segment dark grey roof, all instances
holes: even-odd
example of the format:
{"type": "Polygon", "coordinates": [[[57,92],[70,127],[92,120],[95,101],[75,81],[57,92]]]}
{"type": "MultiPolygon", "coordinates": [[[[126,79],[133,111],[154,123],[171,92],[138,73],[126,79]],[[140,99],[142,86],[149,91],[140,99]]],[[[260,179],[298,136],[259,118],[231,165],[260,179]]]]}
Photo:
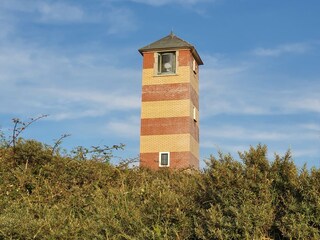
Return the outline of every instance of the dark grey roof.
{"type": "Polygon", "coordinates": [[[151,51],[169,49],[167,50],[176,49],[186,48],[190,49],[194,57],[199,65],[202,65],[203,63],[201,59],[194,46],[178,37],[171,32],[169,35],[146,46],[139,49],[138,51],[142,54],[145,52],[151,51]]]}

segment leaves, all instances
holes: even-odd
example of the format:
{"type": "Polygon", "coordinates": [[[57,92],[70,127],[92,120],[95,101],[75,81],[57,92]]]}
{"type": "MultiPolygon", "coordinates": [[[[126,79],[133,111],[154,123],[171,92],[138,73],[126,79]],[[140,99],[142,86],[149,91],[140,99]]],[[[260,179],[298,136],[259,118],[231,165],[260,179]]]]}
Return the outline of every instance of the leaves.
{"type": "Polygon", "coordinates": [[[166,169],[155,171],[129,167],[132,160],[114,166],[109,163],[110,158],[114,156],[112,151],[124,149],[124,144],[109,146],[78,147],[70,153],[59,154],[58,143],[56,149],[36,141],[19,138],[15,144],[15,153],[10,146],[0,147],[0,239],[125,239],[301,239],[320,239],[320,170],[315,168],[309,169],[296,167],[289,151],[283,156],[276,155],[272,162],[267,159],[267,146],[259,145],[239,154],[241,161],[235,159],[228,154],[219,153],[218,157],[212,156],[207,161],[207,167],[202,172],[170,171],[166,169]]]}

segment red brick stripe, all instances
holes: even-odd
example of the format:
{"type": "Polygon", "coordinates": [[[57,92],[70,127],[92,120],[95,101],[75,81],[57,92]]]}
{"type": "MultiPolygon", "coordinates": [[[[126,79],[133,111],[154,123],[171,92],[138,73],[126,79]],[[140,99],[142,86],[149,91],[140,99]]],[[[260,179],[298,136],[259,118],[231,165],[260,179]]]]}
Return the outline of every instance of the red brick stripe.
{"type": "Polygon", "coordinates": [[[191,99],[192,103],[196,106],[197,110],[199,107],[198,95],[197,93],[189,83],[175,83],[171,84],[164,84],[148,85],[144,85],[142,88],[142,100],[143,102],[150,101],[155,101],[176,100],[191,99]]]}
{"type": "Polygon", "coordinates": [[[170,118],[155,118],[141,119],[141,131],[140,135],[142,136],[153,135],[157,135],[178,134],[183,134],[190,133],[197,142],[199,142],[199,129],[198,125],[194,122],[192,118],[188,117],[174,117],[170,118]]]}
{"type": "Polygon", "coordinates": [[[177,100],[186,99],[190,98],[190,84],[188,83],[172,83],[174,84],[144,85],[142,88],[142,101],[154,101],[173,100],[177,100]]]}
{"type": "MultiPolygon", "coordinates": [[[[192,167],[196,167],[197,168],[199,164],[199,161],[191,152],[187,151],[185,152],[170,152],[170,168],[176,169],[180,169],[192,167]]],[[[155,152],[151,153],[141,153],[140,156],[140,165],[141,167],[145,167],[153,169],[159,169],[159,154],[158,152],[155,152]]]]}

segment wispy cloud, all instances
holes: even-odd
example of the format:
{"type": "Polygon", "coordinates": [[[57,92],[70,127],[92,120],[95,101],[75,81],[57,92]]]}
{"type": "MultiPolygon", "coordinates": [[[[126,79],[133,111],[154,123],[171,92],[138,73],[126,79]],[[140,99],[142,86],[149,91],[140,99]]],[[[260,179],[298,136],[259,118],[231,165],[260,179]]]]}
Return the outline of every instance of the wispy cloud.
{"type": "Polygon", "coordinates": [[[55,3],[41,2],[39,3],[38,3],[36,7],[38,12],[40,13],[40,17],[41,21],[48,22],[77,22],[82,20],[83,19],[85,15],[83,10],[78,6],[73,5],[60,2],[55,3]]]}
{"type": "Polygon", "coordinates": [[[307,140],[313,140],[318,138],[317,132],[311,131],[307,132],[297,125],[289,127],[279,125],[277,126],[272,125],[270,126],[265,125],[264,127],[260,129],[256,127],[254,128],[250,128],[245,124],[239,123],[239,126],[221,125],[217,128],[213,129],[208,128],[204,129],[202,134],[205,138],[218,139],[225,139],[227,138],[235,140],[252,140],[257,142],[274,141],[281,141],[293,139],[298,139],[296,138],[307,140]]]}
{"type": "Polygon", "coordinates": [[[126,8],[115,8],[111,7],[106,16],[107,17],[108,31],[107,29],[108,34],[116,34],[120,33],[131,32],[137,29],[138,27],[136,18],[134,14],[130,9],[126,8]]]}
{"type": "Polygon", "coordinates": [[[229,153],[236,158],[238,158],[238,152],[248,151],[250,146],[255,146],[259,143],[267,145],[269,150],[268,155],[269,159],[273,160],[273,154],[276,153],[282,155],[287,151],[291,149],[294,158],[299,158],[300,160],[299,164],[300,166],[308,160],[311,166],[319,164],[318,160],[320,141],[320,131],[314,131],[320,127],[316,124],[286,124],[274,123],[266,124],[260,127],[247,123],[240,122],[235,125],[234,121],[229,123],[218,124],[210,126],[204,126],[201,130],[202,141],[200,143],[201,149],[210,149],[211,151],[215,150],[216,152],[221,151],[226,154],[229,153]],[[306,146],[300,143],[303,141],[306,146]]]}
{"type": "MultiPolygon", "coordinates": [[[[201,71],[200,92],[201,104],[201,116],[205,118],[222,114],[228,114],[241,116],[250,115],[272,115],[295,114],[303,112],[315,113],[319,113],[320,109],[320,99],[319,95],[320,87],[317,80],[320,76],[315,72],[306,77],[300,74],[300,76],[292,76],[279,69],[271,71],[265,66],[271,65],[267,61],[275,61],[266,59],[262,64],[256,62],[255,58],[247,55],[235,58],[232,60],[226,56],[217,56],[204,55],[203,58],[206,64],[201,71]],[[305,84],[306,81],[312,85],[305,84]]],[[[276,63],[281,65],[281,62],[276,63]]]]}
{"type": "Polygon", "coordinates": [[[206,63],[206,68],[202,70],[201,75],[200,90],[202,94],[200,95],[202,104],[201,117],[207,117],[222,114],[247,114],[251,115],[260,114],[268,114],[270,110],[258,101],[253,96],[261,95],[261,93],[253,92],[250,83],[250,78],[253,77],[248,75],[253,71],[252,66],[253,64],[249,62],[233,62],[221,56],[208,56],[204,55],[204,60],[206,63]]]}
{"type": "Polygon", "coordinates": [[[59,120],[101,116],[110,114],[110,112],[136,111],[140,106],[140,96],[138,87],[132,87],[130,83],[132,81],[140,82],[140,71],[136,70],[121,68],[111,64],[105,65],[107,62],[112,63],[115,59],[115,55],[101,54],[77,54],[75,55],[57,52],[47,49],[36,47],[24,48],[15,44],[15,48],[6,46],[0,48],[0,70],[1,74],[0,79],[1,86],[0,91],[0,113],[4,114],[8,113],[29,115],[43,113],[50,114],[52,119],[59,120]]]}
{"type": "Polygon", "coordinates": [[[140,116],[131,116],[125,119],[117,119],[113,118],[110,122],[109,121],[105,127],[106,131],[115,135],[124,137],[138,139],[139,135],[140,125],[140,116]]]}
{"type": "MultiPolygon", "coordinates": [[[[140,107],[140,99],[139,88],[131,86],[132,82],[140,82],[140,70],[116,66],[124,56],[128,57],[127,50],[99,49],[95,46],[92,51],[84,49],[75,53],[68,52],[59,48],[28,39],[20,38],[20,25],[22,16],[29,17],[25,21],[30,23],[40,21],[45,24],[54,23],[63,23],[92,21],[87,19],[90,14],[77,5],[73,5],[60,1],[45,1],[31,0],[27,2],[16,0],[4,1],[0,8],[0,20],[0,25],[9,26],[2,29],[2,42],[0,46],[0,114],[24,115],[31,116],[43,113],[51,115],[50,119],[59,120],[101,116],[110,114],[110,112],[135,111],[140,107]]],[[[121,8],[110,12],[109,18],[102,14],[94,19],[110,27],[111,34],[120,31],[128,31],[127,27],[132,29],[134,25],[125,25],[126,21],[132,23],[131,18],[125,18],[131,14],[121,8]]]]}
{"type": "Polygon", "coordinates": [[[84,12],[80,6],[75,5],[61,1],[52,2],[48,1],[30,0],[31,1],[11,0],[3,0],[2,6],[0,8],[4,11],[12,13],[22,13],[20,12],[29,13],[33,13],[34,15],[32,18],[37,21],[40,21],[48,23],[51,22],[75,22],[82,21],[85,16],[84,12]]]}
{"type": "Polygon", "coordinates": [[[320,137],[320,123],[304,123],[306,124],[301,124],[300,127],[307,130],[319,132],[319,139],[320,137]]]}
{"type": "Polygon", "coordinates": [[[308,43],[290,43],[288,44],[280,45],[273,48],[257,48],[253,50],[253,54],[258,56],[269,57],[276,57],[285,54],[301,54],[305,53],[311,49],[311,45],[308,43]]]}
{"type": "MultiPolygon", "coordinates": [[[[52,117],[57,120],[74,119],[89,117],[107,116],[112,114],[114,112],[123,112],[133,110],[138,110],[140,107],[140,101],[139,96],[133,94],[131,95],[126,92],[126,98],[123,97],[124,94],[120,92],[113,92],[97,91],[87,90],[89,91],[77,90],[64,91],[61,89],[57,89],[53,90],[51,89],[47,91],[43,91],[46,95],[52,98],[57,97],[59,98],[59,103],[61,103],[57,106],[56,113],[52,117]],[[74,108],[76,105],[77,109],[74,108]]],[[[54,102],[49,104],[54,105],[54,102]]]]}
{"type": "Polygon", "coordinates": [[[176,3],[176,4],[193,5],[205,2],[214,2],[217,0],[177,0],[173,2],[172,0],[129,0],[134,2],[146,4],[154,6],[162,6],[164,5],[176,3]]]}
{"type": "Polygon", "coordinates": [[[307,96],[303,99],[292,99],[292,101],[286,104],[288,105],[289,109],[301,111],[306,112],[304,111],[311,112],[320,113],[320,96],[314,97],[314,98],[307,96]]]}
{"type": "MultiPolygon", "coordinates": [[[[2,0],[4,1],[0,7],[0,11],[1,15],[6,17],[5,21],[10,17],[13,19],[19,19],[19,21],[28,22],[26,21],[35,22],[39,22],[45,24],[77,24],[86,22],[100,24],[106,26],[106,33],[111,34],[121,34],[134,31],[138,28],[137,18],[131,9],[123,6],[115,6],[116,4],[112,1],[107,4],[102,4],[100,9],[96,6],[93,8],[85,8],[81,2],[74,2],[72,3],[59,0],[52,2],[53,1],[32,0],[28,1],[14,0],[2,0]],[[28,13],[27,18],[22,19],[20,13],[28,13]]],[[[9,31],[8,24],[5,24],[6,28],[3,28],[2,33],[0,33],[0,37],[4,34],[4,30],[9,31]]],[[[0,19],[4,17],[0,17],[0,19]]]]}

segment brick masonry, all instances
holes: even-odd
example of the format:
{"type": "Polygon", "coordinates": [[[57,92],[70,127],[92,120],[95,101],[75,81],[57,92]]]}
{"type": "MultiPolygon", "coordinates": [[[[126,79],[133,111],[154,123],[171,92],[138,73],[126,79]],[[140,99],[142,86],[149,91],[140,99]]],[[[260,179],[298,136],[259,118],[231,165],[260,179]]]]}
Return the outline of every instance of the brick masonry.
{"type": "MultiPolygon", "coordinates": [[[[198,158],[188,151],[184,152],[171,152],[170,155],[171,156],[170,163],[170,167],[174,169],[183,169],[196,166],[200,163],[199,162],[198,158]],[[185,161],[185,159],[187,159],[190,161],[185,161]]],[[[159,169],[159,162],[158,164],[159,158],[159,153],[155,152],[156,153],[141,153],[140,156],[141,160],[140,161],[140,165],[141,167],[145,167],[153,169],[159,169]]]]}
{"type": "Polygon", "coordinates": [[[176,74],[164,75],[157,75],[157,52],[143,52],[142,90],[141,121],[140,148],[140,166],[155,169],[159,169],[159,152],[170,152],[170,168],[186,168],[190,167],[199,168],[199,121],[198,117],[199,105],[199,97],[198,72],[194,72],[192,68],[193,60],[193,55],[189,49],[179,49],[176,53],[177,59],[176,68],[176,74]],[[197,116],[196,122],[194,119],[194,108],[197,116]]]}
{"type": "Polygon", "coordinates": [[[199,142],[199,129],[198,125],[194,122],[194,120],[188,116],[186,117],[182,117],[162,118],[151,118],[141,119],[141,136],[154,135],[182,134],[189,133],[190,133],[193,138],[197,141],[199,142]]]}
{"type": "Polygon", "coordinates": [[[198,109],[199,107],[198,94],[190,84],[191,83],[173,83],[169,84],[146,85],[145,84],[142,88],[142,102],[156,101],[171,100],[176,100],[191,99],[193,105],[198,109]]]}
{"type": "Polygon", "coordinates": [[[142,106],[141,115],[142,119],[147,118],[158,118],[173,117],[177,117],[190,116],[191,110],[193,109],[192,107],[191,100],[188,99],[184,100],[176,100],[164,101],[160,101],[142,102],[142,106]]]}

